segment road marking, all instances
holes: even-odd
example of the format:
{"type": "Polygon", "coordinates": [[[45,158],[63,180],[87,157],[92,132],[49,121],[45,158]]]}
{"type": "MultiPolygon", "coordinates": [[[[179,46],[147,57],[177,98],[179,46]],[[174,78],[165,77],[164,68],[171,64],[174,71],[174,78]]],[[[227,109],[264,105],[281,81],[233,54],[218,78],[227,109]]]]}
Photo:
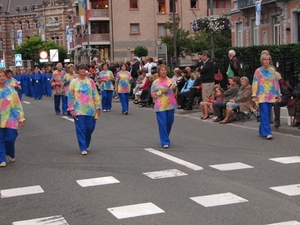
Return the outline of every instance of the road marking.
{"type": "Polygon", "coordinates": [[[300,156],[289,156],[291,157],[287,157],[273,158],[268,159],[270,160],[284,164],[300,163],[300,156]]]}
{"type": "Polygon", "coordinates": [[[57,215],[57,216],[48,217],[35,219],[13,222],[12,225],[50,225],[48,224],[55,225],[68,225],[67,221],[61,215],[57,215]]]}
{"type": "Polygon", "coordinates": [[[151,172],[142,173],[145,175],[153,179],[158,179],[165,178],[176,177],[183,176],[187,175],[187,174],[176,169],[172,169],[170,170],[157,171],[151,172]]]}
{"type": "Polygon", "coordinates": [[[186,161],[170,155],[159,151],[152,148],[147,148],[143,150],[145,150],[149,152],[157,155],[174,162],[196,171],[201,170],[203,170],[203,168],[199,166],[186,161]]]}
{"type": "Polygon", "coordinates": [[[34,194],[44,193],[44,191],[39,185],[37,186],[32,186],[19,188],[9,189],[1,190],[0,193],[1,198],[15,197],[18,196],[34,194]]]}
{"type": "Polygon", "coordinates": [[[120,183],[120,181],[111,176],[106,176],[108,177],[103,177],[88,179],[77,180],[76,182],[81,186],[84,187],[94,186],[105,185],[109,184],[120,183]]]}
{"type": "Polygon", "coordinates": [[[228,193],[224,193],[211,195],[201,196],[195,197],[191,197],[190,199],[205,207],[211,207],[224,205],[240,203],[244,202],[248,202],[249,201],[245,199],[233,194],[229,192],[228,193]]]}
{"type": "Polygon", "coordinates": [[[269,225],[300,225],[300,222],[296,221],[288,221],[286,222],[282,222],[278,223],[266,224],[269,225]]]}
{"type": "Polygon", "coordinates": [[[23,103],[27,104],[31,104],[31,103],[27,101],[23,101],[23,103]]]}
{"type": "Polygon", "coordinates": [[[211,167],[218,170],[223,171],[228,171],[235,170],[246,169],[253,168],[255,167],[239,162],[234,163],[220,164],[214,165],[210,165],[210,167],[211,167]]]}
{"type": "Polygon", "coordinates": [[[118,207],[112,208],[108,208],[108,211],[113,214],[116,218],[121,219],[136,217],[140,216],[151,215],[155,214],[164,213],[165,211],[158,207],[154,204],[150,202],[149,203],[145,203],[132,205],[118,207]]]}
{"type": "Polygon", "coordinates": [[[289,196],[295,196],[300,195],[300,184],[295,184],[293,185],[279,186],[275,187],[271,187],[269,188],[273,190],[289,196]]]}
{"type": "Polygon", "coordinates": [[[62,116],[62,118],[72,122],[74,122],[74,119],[72,118],[70,118],[66,116],[62,116]]]}

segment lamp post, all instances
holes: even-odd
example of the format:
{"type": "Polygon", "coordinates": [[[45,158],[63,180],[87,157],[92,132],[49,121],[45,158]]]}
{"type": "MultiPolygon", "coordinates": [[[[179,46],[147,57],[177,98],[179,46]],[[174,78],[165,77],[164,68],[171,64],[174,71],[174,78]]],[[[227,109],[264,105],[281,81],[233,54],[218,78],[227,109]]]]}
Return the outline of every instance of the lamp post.
{"type": "Polygon", "coordinates": [[[177,65],[177,43],[175,42],[177,42],[176,38],[177,40],[176,24],[175,11],[176,3],[175,5],[175,0],[172,1],[173,7],[173,16],[172,21],[173,19],[173,36],[174,54],[173,59],[174,69],[177,65]]]}
{"type": "Polygon", "coordinates": [[[86,53],[87,57],[87,62],[89,66],[90,64],[90,56],[88,55],[90,51],[90,37],[88,28],[89,28],[87,23],[85,24],[86,34],[85,33],[87,40],[87,49],[86,53]]]}
{"type": "MultiPolygon", "coordinates": [[[[215,57],[215,53],[214,38],[214,34],[212,30],[210,35],[211,43],[211,58],[214,58],[215,57]]],[[[210,0],[210,18],[213,14],[213,0],[210,0]]]]}

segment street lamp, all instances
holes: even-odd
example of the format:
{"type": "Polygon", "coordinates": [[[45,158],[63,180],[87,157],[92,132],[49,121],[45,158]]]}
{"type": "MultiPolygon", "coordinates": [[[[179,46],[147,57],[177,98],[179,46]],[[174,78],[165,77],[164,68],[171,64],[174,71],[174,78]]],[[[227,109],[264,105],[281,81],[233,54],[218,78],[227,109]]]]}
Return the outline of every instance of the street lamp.
{"type": "Polygon", "coordinates": [[[85,24],[86,34],[85,33],[87,40],[88,44],[87,42],[87,62],[89,66],[90,64],[90,58],[89,54],[90,50],[90,37],[88,28],[88,24],[87,23],[85,24]]]}
{"type": "Polygon", "coordinates": [[[175,6],[176,8],[175,0],[173,0],[172,5],[173,3],[173,19],[172,17],[173,23],[173,36],[174,54],[173,59],[174,69],[177,65],[177,45],[176,40],[177,42],[176,38],[177,40],[176,24],[175,13],[175,6]]]}
{"type": "MultiPolygon", "coordinates": [[[[212,30],[210,35],[211,43],[211,58],[214,58],[215,57],[215,53],[214,38],[214,34],[212,30]]],[[[213,0],[210,0],[210,17],[212,17],[213,13],[213,0]]]]}

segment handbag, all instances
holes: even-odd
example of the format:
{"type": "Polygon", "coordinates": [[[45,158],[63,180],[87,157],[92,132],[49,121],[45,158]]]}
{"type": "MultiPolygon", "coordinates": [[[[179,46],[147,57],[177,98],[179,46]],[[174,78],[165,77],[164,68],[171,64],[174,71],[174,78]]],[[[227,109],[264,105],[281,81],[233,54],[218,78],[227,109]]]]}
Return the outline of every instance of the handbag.
{"type": "Polygon", "coordinates": [[[219,82],[223,80],[223,76],[220,70],[218,68],[218,73],[214,74],[214,77],[215,81],[219,81],[219,82]]]}
{"type": "Polygon", "coordinates": [[[292,99],[288,102],[287,107],[290,108],[296,105],[297,101],[297,98],[294,98],[292,99]]]}

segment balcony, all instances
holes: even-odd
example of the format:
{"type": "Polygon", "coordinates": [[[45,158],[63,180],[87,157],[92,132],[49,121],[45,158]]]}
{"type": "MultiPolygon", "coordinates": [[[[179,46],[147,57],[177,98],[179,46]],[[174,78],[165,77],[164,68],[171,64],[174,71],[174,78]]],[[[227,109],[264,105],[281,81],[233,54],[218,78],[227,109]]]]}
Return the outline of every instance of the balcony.
{"type": "Polygon", "coordinates": [[[88,18],[93,20],[98,19],[102,19],[109,20],[109,10],[107,9],[90,9],[92,10],[87,10],[87,16],[88,18]]]}
{"type": "Polygon", "coordinates": [[[74,16],[73,23],[73,27],[81,25],[80,24],[80,16],[76,16],[75,18],[74,16]]]}
{"type": "Polygon", "coordinates": [[[74,40],[74,47],[77,46],[81,46],[82,44],[82,39],[84,38],[80,37],[76,37],[74,40]]]}
{"type": "Polygon", "coordinates": [[[84,35],[83,38],[84,45],[88,45],[87,44],[89,40],[90,44],[108,44],[106,45],[110,44],[110,39],[109,34],[91,34],[89,35],[84,35]]]}
{"type": "MultiPolygon", "coordinates": [[[[225,14],[229,14],[231,9],[229,8],[213,8],[213,15],[217,16],[221,16],[225,14]]],[[[211,9],[207,9],[207,16],[210,16],[211,15],[210,10],[211,9]]]]}
{"type": "MultiPolygon", "coordinates": [[[[255,6],[255,4],[256,0],[238,0],[238,8],[241,9],[250,8],[255,6]]],[[[271,2],[276,2],[276,0],[262,0],[262,4],[261,2],[262,6],[264,4],[273,3],[271,2]]]]}

